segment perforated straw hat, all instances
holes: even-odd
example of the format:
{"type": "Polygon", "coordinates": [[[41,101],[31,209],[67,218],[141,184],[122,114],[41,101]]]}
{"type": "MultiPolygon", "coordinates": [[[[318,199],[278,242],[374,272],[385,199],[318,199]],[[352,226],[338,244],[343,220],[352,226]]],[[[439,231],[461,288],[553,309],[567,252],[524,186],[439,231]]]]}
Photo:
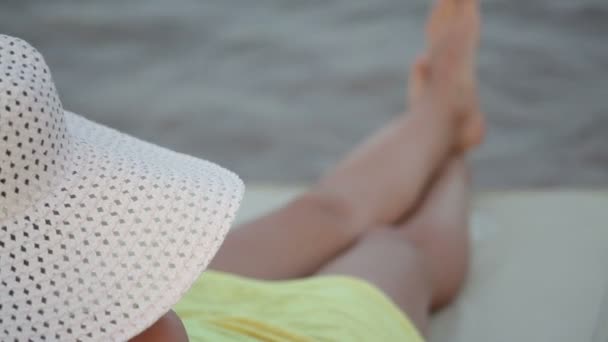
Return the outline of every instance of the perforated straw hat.
{"type": "Polygon", "coordinates": [[[173,152],[136,139],[63,110],[48,69],[41,55],[23,40],[1,35],[0,40],[0,341],[28,341],[125,340],[138,334],[157,320],[175,304],[205,268],[218,249],[233,220],[243,192],[243,184],[236,175],[209,162],[173,152]]]}

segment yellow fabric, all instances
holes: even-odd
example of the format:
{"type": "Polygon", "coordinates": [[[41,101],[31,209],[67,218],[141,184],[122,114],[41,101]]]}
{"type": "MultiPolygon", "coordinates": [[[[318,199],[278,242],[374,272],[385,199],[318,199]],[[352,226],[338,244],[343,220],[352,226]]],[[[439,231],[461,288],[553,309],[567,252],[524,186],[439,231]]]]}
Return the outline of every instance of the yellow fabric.
{"type": "Polygon", "coordinates": [[[377,289],[365,282],[352,278],[340,276],[326,276],[300,280],[273,282],[255,280],[217,272],[208,271],[194,284],[192,288],[174,308],[184,322],[191,341],[283,341],[298,342],[321,341],[388,341],[419,342],[423,341],[414,326],[388,298],[377,289]]]}

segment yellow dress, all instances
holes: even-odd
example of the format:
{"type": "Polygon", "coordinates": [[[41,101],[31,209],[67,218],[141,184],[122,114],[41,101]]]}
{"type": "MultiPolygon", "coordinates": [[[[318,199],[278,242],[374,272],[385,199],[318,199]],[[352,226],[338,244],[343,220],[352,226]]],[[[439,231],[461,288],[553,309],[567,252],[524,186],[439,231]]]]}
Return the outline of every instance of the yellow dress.
{"type": "Polygon", "coordinates": [[[191,341],[284,341],[288,342],[331,341],[388,341],[421,342],[424,341],[408,318],[380,291],[366,282],[353,278],[341,276],[328,276],[286,281],[261,281],[208,270],[174,308],[183,321],[191,341]]]}

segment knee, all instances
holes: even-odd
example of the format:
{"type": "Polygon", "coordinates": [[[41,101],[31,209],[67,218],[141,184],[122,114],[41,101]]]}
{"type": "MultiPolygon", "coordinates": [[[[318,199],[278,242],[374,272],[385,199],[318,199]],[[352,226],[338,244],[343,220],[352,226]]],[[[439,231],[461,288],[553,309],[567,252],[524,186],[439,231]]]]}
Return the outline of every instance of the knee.
{"type": "Polygon", "coordinates": [[[433,309],[438,309],[452,302],[460,292],[464,284],[469,271],[470,255],[470,237],[468,231],[468,224],[464,222],[448,222],[439,220],[435,222],[427,222],[423,224],[417,224],[407,227],[407,239],[424,255],[434,279],[434,289],[433,309]]]}

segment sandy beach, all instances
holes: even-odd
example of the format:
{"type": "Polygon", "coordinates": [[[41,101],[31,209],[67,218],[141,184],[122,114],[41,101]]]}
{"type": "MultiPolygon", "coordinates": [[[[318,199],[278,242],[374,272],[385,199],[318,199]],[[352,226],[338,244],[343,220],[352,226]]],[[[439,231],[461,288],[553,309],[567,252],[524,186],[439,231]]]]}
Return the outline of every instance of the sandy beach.
{"type": "MultiPolygon", "coordinates": [[[[421,46],[424,17],[429,1],[380,0],[372,2],[360,0],[308,1],[283,0],[235,1],[154,0],[77,2],[65,0],[47,1],[5,1],[0,7],[0,32],[30,40],[47,58],[66,108],[113,127],[176,150],[208,158],[236,171],[248,182],[308,183],[362,138],[403,110],[407,67],[421,46]]],[[[484,188],[525,187],[596,187],[608,184],[608,3],[600,0],[482,0],[485,19],[480,63],[481,93],[489,124],[488,141],[473,157],[477,186],[484,188]]]]}

